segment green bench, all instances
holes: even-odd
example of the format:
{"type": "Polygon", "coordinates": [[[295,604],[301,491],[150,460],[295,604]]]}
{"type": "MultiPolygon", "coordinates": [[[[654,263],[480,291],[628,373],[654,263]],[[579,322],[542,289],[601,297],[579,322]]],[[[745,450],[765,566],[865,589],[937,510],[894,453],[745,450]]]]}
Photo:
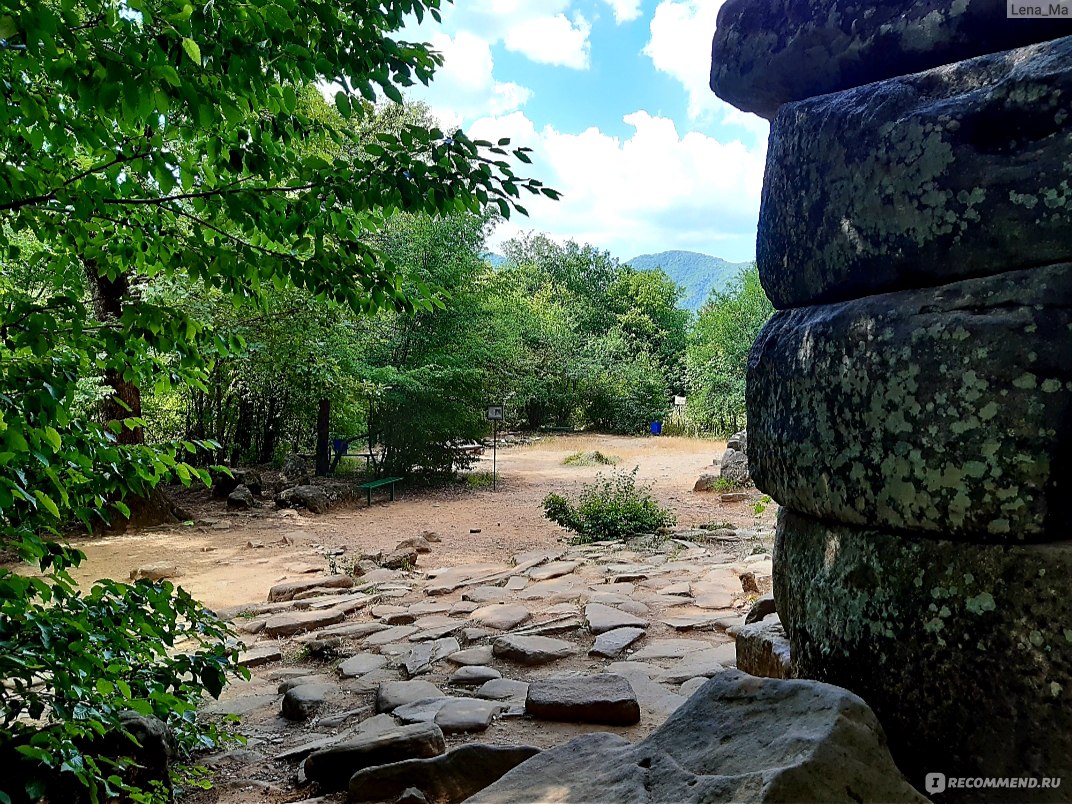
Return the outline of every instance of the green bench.
{"type": "Polygon", "coordinates": [[[367,500],[368,506],[371,506],[373,489],[379,488],[388,485],[390,486],[390,500],[394,501],[395,497],[394,492],[394,484],[404,478],[398,477],[388,477],[358,485],[358,488],[366,489],[367,493],[367,500]]]}

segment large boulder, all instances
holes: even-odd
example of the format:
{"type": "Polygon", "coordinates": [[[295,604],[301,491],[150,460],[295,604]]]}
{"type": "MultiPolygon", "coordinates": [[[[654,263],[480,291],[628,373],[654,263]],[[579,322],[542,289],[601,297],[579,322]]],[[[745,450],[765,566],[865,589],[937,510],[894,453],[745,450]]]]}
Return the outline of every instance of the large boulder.
{"type": "Polygon", "coordinates": [[[330,504],[330,500],[325,490],[317,486],[311,485],[299,485],[284,490],[275,496],[276,506],[280,508],[292,508],[301,507],[318,514],[326,513],[330,504]]]}
{"type": "Polygon", "coordinates": [[[880,2],[853,0],[728,0],[720,8],[712,49],[711,88],[723,99],[745,111],[771,119],[782,104],[924,70],[957,61],[1069,35],[1067,18],[1006,20],[1005,0],[884,0],[880,2]]]}
{"type": "Polygon", "coordinates": [[[242,509],[252,509],[255,505],[255,500],[252,491],[244,484],[239,484],[227,497],[227,504],[229,508],[242,509]]]}
{"type": "Polygon", "coordinates": [[[750,485],[752,481],[750,473],[749,458],[745,452],[734,451],[732,455],[725,457],[721,463],[720,476],[724,481],[738,487],[744,487],[750,485]]]}
{"type": "Polygon", "coordinates": [[[1065,100],[1072,92],[1072,36],[1053,41],[787,105],[775,119],[769,144],[757,243],[757,262],[765,290],[777,308],[802,306],[909,288],[933,286],[958,279],[1048,264],[1072,258],[1068,227],[1072,195],[1072,119],[1065,100]]]}
{"type": "MultiPolygon", "coordinates": [[[[1072,541],[1040,545],[981,545],[903,536],[881,530],[826,525],[782,509],[775,552],[775,597],[789,638],[798,675],[845,686],[869,701],[882,723],[898,764],[918,786],[932,770],[955,776],[1024,777],[1029,775],[1072,778],[1072,609],[1066,584],[1072,573],[1072,541]]],[[[966,791],[969,800],[981,800],[981,791],[966,791]]]]}
{"type": "Polygon", "coordinates": [[[797,801],[920,802],[925,801],[903,779],[891,759],[879,723],[864,701],[846,690],[815,682],[762,679],[727,670],[708,681],[672,714],[663,726],[635,745],[616,735],[601,733],[584,735],[522,763],[469,801],[479,804],[544,801],[569,802],[624,802],[797,801]]]}
{"type": "Polygon", "coordinates": [[[302,457],[294,453],[290,453],[284,459],[281,469],[281,482],[287,487],[298,485],[307,485],[311,480],[307,461],[302,457]]]}
{"type": "Polygon", "coordinates": [[[749,362],[748,391],[752,475],[756,485],[783,505],[818,518],[854,524],[923,531],[959,540],[1034,541],[1066,538],[1064,504],[1072,493],[1072,265],[1062,264],[925,289],[777,313],[758,337],[749,362]]]}

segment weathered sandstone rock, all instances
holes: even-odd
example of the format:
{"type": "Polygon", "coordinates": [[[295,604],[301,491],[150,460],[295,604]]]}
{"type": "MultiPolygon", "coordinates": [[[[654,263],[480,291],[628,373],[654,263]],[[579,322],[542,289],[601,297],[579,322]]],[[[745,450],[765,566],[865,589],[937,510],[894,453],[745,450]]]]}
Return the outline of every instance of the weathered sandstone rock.
{"type": "Polygon", "coordinates": [[[544,801],[568,802],[857,801],[925,801],[902,779],[889,754],[878,721],[862,699],[842,689],[815,682],[760,679],[728,670],[711,679],[680,706],[659,729],[635,745],[613,734],[599,733],[584,735],[522,763],[469,801],[479,804],[544,801]]]}
{"type": "Polygon", "coordinates": [[[819,518],[853,524],[922,531],[958,540],[1035,541],[1067,538],[1065,506],[1072,493],[1072,265],[1061,264],[947,285],[777,313],[762,332],[750,357],[748,385],[752,473],[757,485],[783,505],[819,518]]]}
{"type": "Polygon", "coordinates": [[[782,104],[928,69],[953,62],[1069,35],[1067,19],[1008,19],[1005,0],[964,0],[958,3],[939,0],[887,0],[881,2],[849,0],[728,0],[720,9],[712,50],[711,88],[722,98],[741,109],[771,119],[782,104]]]}
{"type": "Polygon", "coordinates": [[[793,659],[798,675],[845,686],[868,701],[883,724],[895,759],[911,780],[921,786],[924,773],[936,770],[960,776],[1072,776],[1072,609],[1066,583],[1072,572],[1072,541],[1041,545],[978,545],[894,535],[885,531],[826,525],[782,509],[775,556],[775,592],[781,617],[793,647],[793,659]]]}
{"type": "Polygon", "coordinates": [[[757,244],[757,262],[764,285],[776,308],[803,306],[1048,264],[1072,258],[1068,227],[1072,206],[1072,118],[1066,100],[1072,92],[1072,36],[1056,41],[950,65],[930,71],[788,105],[777,115],[770,138],[757,244]]]}

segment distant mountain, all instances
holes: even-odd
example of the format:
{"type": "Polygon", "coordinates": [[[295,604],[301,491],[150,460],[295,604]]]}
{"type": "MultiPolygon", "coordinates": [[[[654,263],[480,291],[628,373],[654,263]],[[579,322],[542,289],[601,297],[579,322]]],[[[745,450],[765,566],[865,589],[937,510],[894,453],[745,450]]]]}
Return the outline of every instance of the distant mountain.
{"type": "Polygon", "coordinates": [[[752,262],[732,263],[717,257],[691,251],[667,251],[656,254],[641,255],[627,261],[636,270],[651,270],[660,268],[675,282],[684,288],[684,296],[680,304],[682,308],[697,311],[713,290],[724,290],[739,274],[743,269],[750,266],[752,262]]]}
{"type": "Polygon", "coordinates": [[[501,267],[507,260],[504,256],[491,252],[486,252],[483,256],[486,261],[490,264],[492,268],[497,269],[501,267]]]}

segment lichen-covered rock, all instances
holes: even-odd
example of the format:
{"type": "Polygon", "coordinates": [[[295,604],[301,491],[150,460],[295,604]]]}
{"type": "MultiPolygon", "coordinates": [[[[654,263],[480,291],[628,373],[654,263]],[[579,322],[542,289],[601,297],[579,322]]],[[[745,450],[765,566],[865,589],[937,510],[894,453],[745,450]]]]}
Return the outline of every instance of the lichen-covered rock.
{"type": "Polygon", "coordinates": [[[310,482],[310,475],[307,461],[302,457],[296,454],[291,453],[286,456],[281,467],[281,480],[286,486],[305,485],[310,482]]]}
{"type": "Polygon", "coordinates": [[[774,802],[796,801],[919,802],[925,801],[904,781],[891,758],[878,722],[864,701],[843,689],[815,682],[762,679],[727,670],[706,682],[653,733],[635,745],[612,733],[587,734],[529,759],[468,801],[474,804],[503,804],[540,801],[571,802],[678,802],[682,804],[723,801],[774,802]]]}
{"type": "Polygon", "coordinates": [[[1072,36],[784,106],[775,120],[769,144],[757,243],[757,264],[767,293],[777,309],[855,298],[874,293],[924,286],[1072,259],[1068,225],[1072,210],[1072,119],[1066,99],[1072,94],[1072,36]]]}
{"type": "Polygon", "coordinates": [[[720,476],[723,480],[736,486],[744,487],[751,484],[751,480],[748,455],[743,452],[735,451],[732,455],[723,460],[720,470],[720,476]]]}
{"type": "MultiPolygon", "coordinates": [[[[1040,545],[981,545],[901,536],[878,530],[826,525],[782,509],[775,551],[775,597],[789,638],[797,675],[844,686],[867,700],[883,724],[895,759],[914,784],[921,785],[925,773],[936,770],[959,776],[1072,776],[1072,608],[1067,587],[1072,571],[1072,541],[1040,545]]],[[[971,800],[979,800],[980,791],[967,791],[971,800]]]]}
{"type": "Polygon", "coordinates": [[[1005,0],[891,0],[864,2],[857,0],[727,0],[720,9],[712,49],[711,89],[725,100],[743,110],[771,119],[782,104],[933,68],[937,66],[1069,35],[1065,18],[1006,20],[1005,0]]]}
{"type": "Polygon", "coordinates": [[[748,388],[752,477],[759,488],[793,510],[831,521],[926,532],[958,540],[1037,541],[1067,538],[1066,504],[1072,496],[1072,265],[1061,264],[961,282],[930,289],[869,297],[857,301],[779,312],[758,337],[749,362],[748,388]]]}

